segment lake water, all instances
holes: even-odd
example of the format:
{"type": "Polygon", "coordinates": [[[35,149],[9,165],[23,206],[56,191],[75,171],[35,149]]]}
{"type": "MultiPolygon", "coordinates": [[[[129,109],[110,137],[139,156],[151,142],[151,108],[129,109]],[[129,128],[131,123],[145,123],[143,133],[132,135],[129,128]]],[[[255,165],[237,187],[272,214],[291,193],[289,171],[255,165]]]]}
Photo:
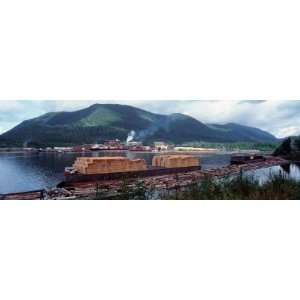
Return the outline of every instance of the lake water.
{"type": "MultiPolygon", "coordinates": [[[[77,156],[125,156],[131,159],[141,158],[145,159],[149,165],[155,153],[127,152],[129,151],[117,152],[100,151],[98,152],[76,153],[0,153],[0,194],[7,193],[20,192],[30,190],[41,189],[47,187],[49,188],[54,186],[64,179],[64,168],[72,165],[77,156]]],[[[213,168],[225,166],[229,164],[231,155],[224,153],[220,154],[210,153],[195,154],[201,158],[201,164],[203,169],[213,168]]],[[[300,178],[299,166],[293,165],[284,170],[283,167],[274,167],[255,171],[262,178],[266,177],[270,171],[277,172],[280,170],[284,172],[290,172],[290,175],[297,178],[300,178]]]]}
{"type": "Polygon", "coordinates": [[[296,180],[300,180],[300,164],[284,164],[286,165],[278,166],[273,166],[245,172],[245,176],[246,175],[248,174],[253,176],[258,180],[260,184],[262,184],[267,181],[271,174],[272,175],[282,174],[285,176],[296,179],[296,180]]]}

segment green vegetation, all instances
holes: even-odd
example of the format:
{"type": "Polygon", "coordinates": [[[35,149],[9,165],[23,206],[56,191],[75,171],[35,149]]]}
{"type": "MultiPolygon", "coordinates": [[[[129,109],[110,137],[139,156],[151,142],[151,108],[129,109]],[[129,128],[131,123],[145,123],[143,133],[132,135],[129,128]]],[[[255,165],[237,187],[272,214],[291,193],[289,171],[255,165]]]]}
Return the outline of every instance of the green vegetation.
{"type": "MultiPolygon", "coordinates": [[[[269,178],[262,185],[254,176],[245,175],[241,172],[238,176],[230,176],[220,179],[215,179],[208,176],[200,181],[194,180],[188,187],[181,187],[177,185],[172,190],[165,190],[162,192],[155,191],[154,187],[147,188],[144,181],[139,181],[131,185],[127,180],[124,180],[118,194],[112,199],[122,199],[127,200],[131,199],[140,200],[152,199],[157,198],[165,200],[175,200],[179,199],[186,200],[231,200],[240,200],[275,200],[280,199],[287,200],[300,199],[300,182],[290,178],[282,173],[275,175],[270,174],[269,178]]],[[[101,193],[98,188],[96,191],[96,199],[105,199],[105,193],[101,193]]]]}
{"type": "Polygon", "coordinates": [[[124,180],[120,189],[119,193],[120,198],[126,200],[133,199],[137,199],[144,200],[148,199],[148,191],[146,186],[145,185],[144,181],[139,181],[135,184],[133,185],[129,185],[129,183],[125,180],[124,180]]]}
{"type": "Polygon", "coordinates": [[[224,149],[228,151],[232,151],[238,149],[243,150],[247,150],[251,149],[258,150],[265,152],[267,152],[274,151],[279,144],[279,142],[270,142],[266,143],[260,142],[262,143],[247,142],[243,142],[223,143],[217,143],[197,142],[188,142],[190,143],[185,143],[181,146],[194,147],[213,148],[224,149]]]}
{"type": "Polygon", "coordinates": [[[296,151],[300,151],[300,137],[298,137],[294,140],[295,148],[298,150],[296,151]]]}
{"type": "Polygon", "coordinates": [[[119,139],[125,141],[129,132],[135,130],[137,139],[149,144],[157,140],[161,140],[179,145],[183,143],[197,141],[204,141],[208,143],[233,143],[239,141],[255,143],[271,143],[276,142],[276,138],[270,134],[259,129],[231,123],[224,125],[207,125],[189,116],[182,114],[178,114],[164,115],[156,114],[127,105],[109,104],[96,104],[87,108],[72,112],[60,112],[48,113],[36,118],[22,122],[22,123],[0,136],[0,147],[20,147],[24,146],[31,147],[73,146],[72,145],[87,143],[100,143],[107,139],[119,139]]]}
{"type": "Polygon", "coordinates": [[[282,200],[291,199],[300,199],[300,182],[290,178],[281,173],[277,175],[270,175],[268,179],[265,183],[261,184],[253,177],[243,175],[241,172],[240,175],[217,180],[207,176],[201,183],[196,183],[180,191],[176,191],[172,193],[166,193],[162,195],[162,199],[181,199],[185,200],[189,199],[194,200],[198,199],[201,200],[211,200],[215,199],[226,200],[234,199],[251,200],[271,200],[284,199],[282,200]]]}
{"type": "Polygon", "coordinates": [[[144,181],[143,180],[139,180],[133,184],[129,184],[127,180],[125,179],[122,184],[121,188],[119,191],[119,195],[114,199],[118,199],[131,200],[129,199],[136,200],[149,200],[154,198],[155,192],[155,188],[151,186],[150,188],[146,186],[144,181]]]}
{"type": "Polygon", "coordinates": [[[291,160],[300,160],[300,136],[291,136],[286,139],[278,146],[274,152],[274,155],[281,156],[283,156],[291,160]]]}
{"type": "MultiPolygon", "coordinates": [[[[144,200],[153,199],[155,191],[154,188],[150,187],[146,187],[145,183],[143,180],[139,180],[133,184],[129,182],[126,178],[124,178],[121,185],[120,189],[118,191],[117,195],[110,197],[110,199],[119,200],[117,199],[126,200],[144,200]]],[[[103,190],[100,189],[98,185],[96,186],[96,190],[95,197],[92,199],[99,200],[107,199],[107,191],[103,190]]]]}
{"type": "Polygon", "coordinates": [[[97,200],[105,199],[106,191],[107,190],[101,189],[101,188],[99,184],[97,182],[96,187],[95,195],[94,199],[97,200]]]}

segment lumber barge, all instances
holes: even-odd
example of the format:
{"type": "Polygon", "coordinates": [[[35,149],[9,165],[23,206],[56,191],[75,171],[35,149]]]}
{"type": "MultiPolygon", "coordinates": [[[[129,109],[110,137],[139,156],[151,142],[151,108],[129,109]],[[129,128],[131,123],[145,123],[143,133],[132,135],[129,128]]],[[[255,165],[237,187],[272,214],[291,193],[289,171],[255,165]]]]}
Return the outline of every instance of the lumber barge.
{"type": "MultiPolygon", "coordinates": [[[[266,157],[265,161],[254,162],[243,164],[236,164],[223,167],[204,170],[196,170],[184,172],[179,172],[171,174],[163,174],[155,176],[132,178],[127,178],[128,186],[134,186],[138,180],[142,180],[147,188],[153,188],[157,190],[172,190],[174,189],[188,186],[192,184],[196,181],[201,181],[207,176],[215,178],[219,178],[238,174],[242,171],[246,171],[270,167],[272,166],[288,164],[288,161],[278,157],[266,157]]],[[[118,195],[118,191],[125,180],[117,179],[113,180],[93,181],[71,182],[64,182],[59,185],[72,192],[77,198],[91,196],[95,195],[96,189],[101,189],[105,194],[106,199],[114,198],[118,195]]]]}
{"type": "MultiPolygon", "coordinates": [[[[205,170],[201,170],[200,168],[193,170],[186,170],[183,172],[177,172],[166,174],[159,174],[152,176],[127,177],[129,185],[135,185],[138,180],[143,180],[146,187],[158,190],[170,190],[191,185],[196,181],[200,181],[207,176],[218,178],[237,174],[242,171],[247,171],[279,165],[284,165],[291,162],[288,161],[279,157],[268,156],[264,161],[246,163],[248,164],[235,164],[219,168],[214,168],[205,170]]],[[[57,187],[50,190],[40,190],[18,193],[4,194],[0,195],[0,200],[9,200],[20,199],[29,200],[52,199],[85,199],[89,198],[92,199],[95,195],[97,188],[100,188],[105,194],[105,199],[116,199],[118,195],[118,191],[123,183],[124,173],[122,178],[86,181],[77,181],[61,182],[57,187]]]]}
{"type": "Polygon", "coordinates": [[[146,170],[137,171],[121,172],[108,173],[94,174],[88,174],[72,173],[66,174],[64,182],[58,185],[60,188],[64,183],[81,182],[100,181],[115,180],[127,178],[140,178],[157,176],[174,174],[179,173],[184,173],[194,171],[201,170],[201,166],[192,166],[188,167],[168,168],[157,168],[153,167],[146,170]]]}
{"type": "Polygon", "coordinates": [[[139,159],[131,160],[125,157],[81,157],[77,158],[72,167],[67,167],[65,170],[65,183],[75,182],[102,181],[129,178],[135,178],[157,176],[200,170],[199,158],[194,157],[190,155],[159,155],[153,157],[151,166],[147,166],[145,159],[139,159]]]}

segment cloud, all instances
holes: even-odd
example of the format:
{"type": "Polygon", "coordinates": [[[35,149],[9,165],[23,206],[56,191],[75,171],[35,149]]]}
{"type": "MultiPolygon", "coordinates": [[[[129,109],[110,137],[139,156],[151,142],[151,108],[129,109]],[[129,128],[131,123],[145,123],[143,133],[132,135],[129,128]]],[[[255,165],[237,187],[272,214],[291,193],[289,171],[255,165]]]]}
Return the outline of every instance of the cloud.
{"type": "Polygon", "coordinates": [[[241,104],[249,103],[252,104],[260,104],[266,102],[266,100],[242,100],[238,103],[241,104]]]}
{"type": "Polygon", "coordinates": [[[233,122],[256,127],[269,131],[278,137],[300,134],[300,101],[277,101],[255,100],[227,101],[223,100],[207,101],[181,101],[177,100],[171,101],[111,101],[107,100],[97,101],[93,100],[81,101],[33,101],[26,100],[22,101],[0,101],[0,133],[7,131],[24,120],[36,117],[47,112],[54,111],[72,111],[84,108],[95,103],[115,103],[131,105],[156,113],[164,114],[181,113],[191,116],[205,123],[217,123],[221,124],[233,122]]]}

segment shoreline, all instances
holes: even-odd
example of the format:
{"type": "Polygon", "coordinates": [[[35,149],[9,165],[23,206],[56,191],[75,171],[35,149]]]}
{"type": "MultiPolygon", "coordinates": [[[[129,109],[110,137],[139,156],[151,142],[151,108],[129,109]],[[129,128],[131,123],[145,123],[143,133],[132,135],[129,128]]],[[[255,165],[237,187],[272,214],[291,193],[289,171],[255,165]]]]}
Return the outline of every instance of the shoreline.
{"type": "MultiPolygon", "coordinates": [[[[257,152],[255,149],[237,150],[208,149],[204,149],[200,150],[166,150],[162,151],[148,150],[140,150],[118,149],[97,150],[75,151],[61,151],[63,152],[53,150],[53,151],[23,150],[14,150],[10,151],[4,150],[3,152],[0,148],[0,154],[57,154],[81,154],[102,153],[116,152],[115,153],[121,152],[140,153],[147,154],[145,153],[154,154],[179,154],[177,153],[186,154],[245,154],[257,152]]],[[[268,152],[260,151],[258,153],[270,153],[268,152]]]]}
{"type": "MultiPolygon", "coordinates": [[[[144,180],[146,187],[153,187],[158,190],[170,190],[190,185],[197,180],[201,180],[206,176],[210,176],[214,178],[224,177],[237,174],[242,171],[247,171],[259,169],[291,163],[290,161],[277,157],[268,157],[266,161],[261,162],[236,165],[230,165],[218,168],[213,168],[205,170],[201,170],[172,174],[137,178],[128,178],[128,183],[134,185],[139,180],[144,180]]],[[[121,186],[124,180],[105,180],[107,181],[95,182],[81,182],[69,184],[69,185],[62,188],[53,188],[49,190],[44,189],[33,191],[28,191],[16,193],[0,194],[0,199],[5,200],[13,200],[17,199],[32,200],[40,200],[44,199],[44,193],[47,199],[52,200],[60,199],[63,200],[70,200],[93,196],[96,192],[96,188],[99,188],[105,192],[105,197],[107,194],[107,199],[118,195],[118,190],[121,186]]]]}
{"type": "MultiPolygon", "coordinates": [[[[83,153],[81,154],[88,153],[93,153],[118,152],[122,152],[143,153],[163,154],[182,153],[232,153],[235,151],[212,150],[196,150],[186,151],[180,150],[176,151],[176,150],[165,151],[161,151],[133,150],[124,149],[124,150],[109,149],[107,150],[97,150],[77,151],[61,151],[63,152],[57,151],[21,151],[23,150],[17,151],[1,151],[0,149],[0,153],[7,154],[11,153],[13,154],[18,153],[35,154],[40,153],[45,154],[43,153],[50,154],[48,153],[58,154],[79,153],[83,153]]],[[[242,152],[235,152],[238,153],[244,153],[242,152]]],[[[247,151],[251,153],[251,150],[247,151]]]]}

